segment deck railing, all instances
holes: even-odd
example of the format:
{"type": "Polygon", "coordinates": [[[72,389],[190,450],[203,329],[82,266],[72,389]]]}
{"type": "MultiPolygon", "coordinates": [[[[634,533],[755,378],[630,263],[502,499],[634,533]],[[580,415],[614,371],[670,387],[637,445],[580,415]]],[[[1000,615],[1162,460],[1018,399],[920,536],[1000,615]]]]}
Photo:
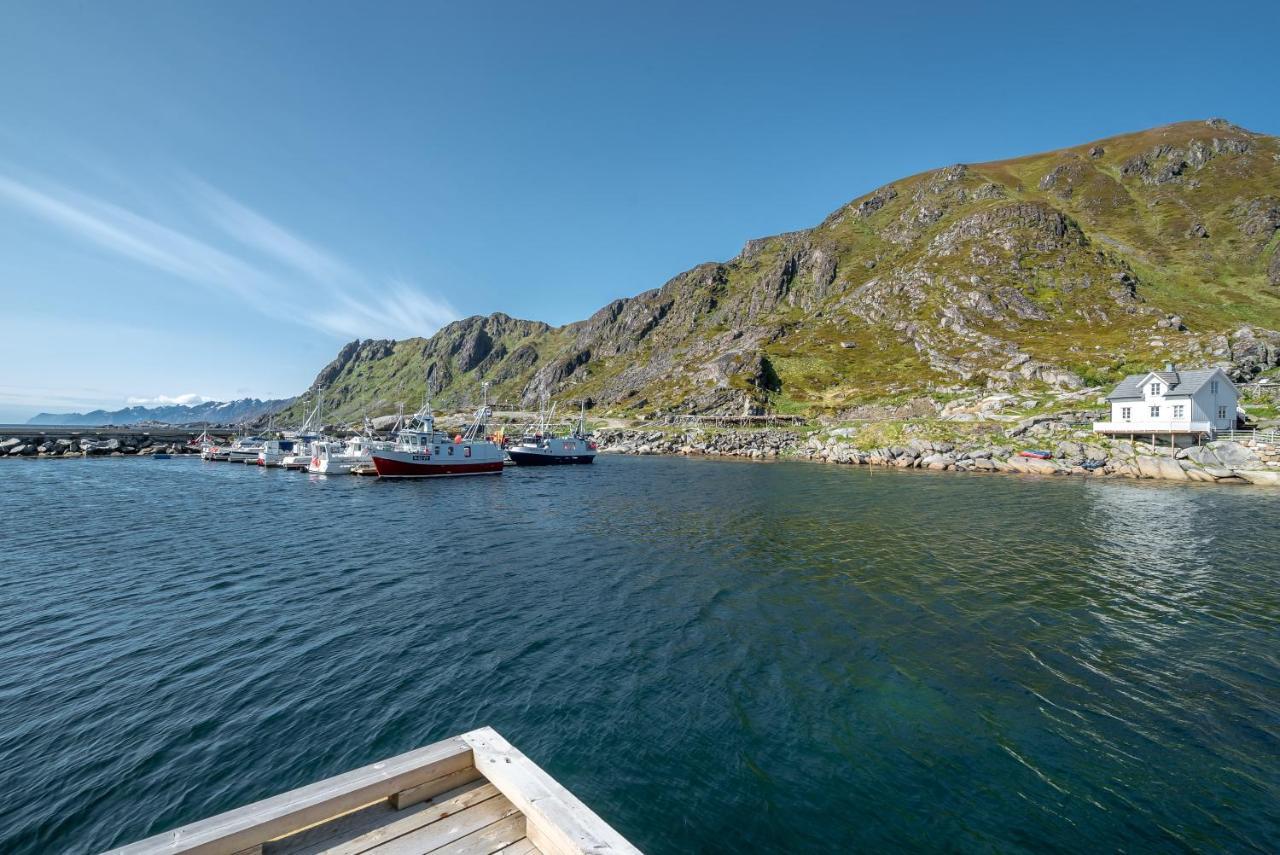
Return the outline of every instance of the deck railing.
{"type": "Polygon", "coordinates": [[[1264,431],[1253,429],[1251,430],[1220,430],[1215,433],[1215,438],[1234,441],[1249,440],[1276,444],[1280,444],[1280,431],[1264,431]]]}

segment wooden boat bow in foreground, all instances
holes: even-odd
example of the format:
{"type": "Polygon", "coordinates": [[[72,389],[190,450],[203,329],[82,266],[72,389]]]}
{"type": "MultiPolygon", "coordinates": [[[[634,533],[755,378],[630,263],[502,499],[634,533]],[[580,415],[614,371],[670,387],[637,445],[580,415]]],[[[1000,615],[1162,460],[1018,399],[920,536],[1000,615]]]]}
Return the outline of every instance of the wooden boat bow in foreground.
{"type": "Polygon", "coordinates": [[[203,855],[301,855],[314,853],[392,855],[424,855],[428,853],[546,853],[550,855],[633,853],[640,852],[587,807],[493,729],[485,727],[116,849],[108,855],[161,855],[165,853],[199,853],[203,855]]]}

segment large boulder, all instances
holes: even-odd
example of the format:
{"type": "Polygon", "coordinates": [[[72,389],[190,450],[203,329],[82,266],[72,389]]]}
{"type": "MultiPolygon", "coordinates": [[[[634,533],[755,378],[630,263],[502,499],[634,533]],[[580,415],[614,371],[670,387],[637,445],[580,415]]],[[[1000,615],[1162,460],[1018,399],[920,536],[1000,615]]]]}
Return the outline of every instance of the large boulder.
{"type": "Polygon", "coordinates": [[[1252,484],[1259,485],[1276,486],[1280,486],[1280,470],[1250,470],[1248,471],[1237,471],[1235,474],[1240,478],[1252,484]]]}
{"type": "Polygon", "coordinates": [[[1020,457],[1011,457],[1007,462],[1008,468],[1012,471],[1030,474],[1056,474],[1061,471],[1057,465],[1050,460],[1020,457]]]}
{"type": "Polygon", "coordinates": [[[12,453],[12,450],[17,447],[24,444],[23,440],[15,437],[7,439],[0,443],[0,455],[12,453]]]}
{"type": "Polygon", "coordinates": [[[1220,466],[1232,469],[1252,469],[1261,468],[1261,461],[1251,449],[1239,443],[1231,441],[1219,441],[1179,451],[1179,456],[1203,466],[1220,466]]]}
{"type": "Polygon", "coordinates": [[[954,466],[955,460],[950,456],[938,453],[934,453],[923,457],[920,461],[920,468],[925,468],[937,470],[944,470],[954,466]]]}
{"type": "Polygon", "coordinates": [[[1141,477],[1147,478],[1169,480],[1188,480],[1187,473],[1177,461],[1168,457],[1142,455],[1137,457],[1135,462],[1141,477]]]}

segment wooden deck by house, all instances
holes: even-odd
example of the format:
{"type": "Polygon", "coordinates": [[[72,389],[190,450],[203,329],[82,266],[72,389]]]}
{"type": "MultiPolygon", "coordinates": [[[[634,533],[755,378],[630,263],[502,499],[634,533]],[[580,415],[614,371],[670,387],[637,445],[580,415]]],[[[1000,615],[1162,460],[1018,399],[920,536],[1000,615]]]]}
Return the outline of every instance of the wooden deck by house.
{"type": "Polygon", "coordinates": [[[470,855],[544,853],[551,855],[607,855],[640,852],[550,776],[490,728],[483,728],[116,849],[108,855],[163,855],[182,852],[203,855],[426,855],[470,855]]]}

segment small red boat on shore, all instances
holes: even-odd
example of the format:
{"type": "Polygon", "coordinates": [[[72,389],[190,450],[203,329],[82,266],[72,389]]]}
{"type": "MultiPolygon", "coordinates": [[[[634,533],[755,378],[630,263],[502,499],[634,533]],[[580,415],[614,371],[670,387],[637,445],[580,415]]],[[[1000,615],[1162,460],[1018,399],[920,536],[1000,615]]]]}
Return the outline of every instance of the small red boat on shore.
{"type": "Polygon", "coordinates": [[[1041,450],[1025,450],[1019,452],[1019,456],[1028,458],[1039,459],[1051,459],[1053,454],[1049,451],[1041,450]]]}

